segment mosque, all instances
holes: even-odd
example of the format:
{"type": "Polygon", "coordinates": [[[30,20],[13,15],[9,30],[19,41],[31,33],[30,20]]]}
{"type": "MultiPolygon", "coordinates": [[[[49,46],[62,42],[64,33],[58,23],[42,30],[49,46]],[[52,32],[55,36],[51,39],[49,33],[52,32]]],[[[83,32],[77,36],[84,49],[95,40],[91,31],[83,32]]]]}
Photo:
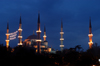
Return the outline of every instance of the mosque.
{"type": "MultiPolygon", "coordinates": [[[[19,33],[18,38],[19,40],[18,45],[20,45],[28,47],[33,47],[37,50],[35,51],[39,53],[43,52],[52,53],[56,53],[56,51],[52,48],[48,46],[48,41],[46,39],[47,35],[46,37],[46,28],[44,25],[44,30],[43,41],[40,36],[41,32],[40,25],[40,13],[38,13],[38,20],[37,27],[38,27],[36,32],[37,34],[36,36],[33,31],[33,35],[28,36],[23,42],[22,39],[22,27],[21,29],[22,24],[21,19],[21,15],[20,18],[19,27],[18,31],[19,33]]],[[[60,35],[61,33],[61,38],[60,39],[61,43],[60,48],[61,46],[61,51],[63,51],[63,46],[64,48],[63,42],[64,38],[63,40],[63,33],[64,35],[62,24],[62,20],[61,22],[61,30],[60,35]]],[[[8,49],[9,45],[9,34],[10,36],[9,31],[9,26],[7,22],[7,27],[6,40],[6,46],[8,49]]]]}

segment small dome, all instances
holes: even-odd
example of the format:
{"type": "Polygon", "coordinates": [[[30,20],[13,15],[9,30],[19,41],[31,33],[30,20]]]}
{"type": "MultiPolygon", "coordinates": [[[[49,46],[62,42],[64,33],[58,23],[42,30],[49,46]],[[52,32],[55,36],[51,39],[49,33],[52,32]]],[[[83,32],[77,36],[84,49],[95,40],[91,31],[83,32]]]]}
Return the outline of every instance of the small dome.
{"type": "Polygon", "coordinates": [[[31,36],[27,37],[27,39],[37,39],[37,35],[29,35],[31,36]]]}
{"type": "Polygon", "coordinates": [[[43,42],[47,42],[49,41],[45,41],[43,42]]]}

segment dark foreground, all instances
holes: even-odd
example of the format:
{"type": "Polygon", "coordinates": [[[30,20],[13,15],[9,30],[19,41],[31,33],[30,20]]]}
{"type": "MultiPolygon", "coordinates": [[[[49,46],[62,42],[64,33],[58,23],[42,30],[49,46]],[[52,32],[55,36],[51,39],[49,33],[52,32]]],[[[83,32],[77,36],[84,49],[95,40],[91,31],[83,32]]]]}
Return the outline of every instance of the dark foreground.
{"type": "Polygon", "coordinates": [[[87,52],[81,52],[79,53],[78,51],[71,49],[65,49],[62,53],[59,51],[58,50],[56,54],[45,53],[43,52],[40,54],[35,53],[35,50],[33,48],[21,47],[15,47],[13,52],[11,47],[10,49],[9,47],[8,51],[5,46],[1,45],[0,46],[0,66],[63,66],[67,65],[70,66],[86,66],[99,65],[98,59],[100,58],[100,48],[97,49],[99,50],[90,49],[92,50],[87,50],[87,52]]]}

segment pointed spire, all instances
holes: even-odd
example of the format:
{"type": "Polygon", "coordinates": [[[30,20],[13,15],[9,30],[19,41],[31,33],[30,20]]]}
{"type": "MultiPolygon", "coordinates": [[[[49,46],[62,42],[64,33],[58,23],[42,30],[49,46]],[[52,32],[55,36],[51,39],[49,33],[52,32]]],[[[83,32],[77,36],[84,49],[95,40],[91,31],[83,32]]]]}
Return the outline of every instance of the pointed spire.
{"type": "Polygon", "coordinates": [[[90,16],[89,24],[89,28],[92,28],[91,23],[91,18],[90,16]]]}
{"type": "Polygon", "coordinates": [[[62,17],[61,19],[61,28],[63,28],[62,17]]]}
{"type": "Polygon", "coordinates": [[[44,24],[44,32],[46,32],[46,29],[44,24]]]}
{"type": "Polygon", "coordinates": [[[38,23],[40,23],[40,11],[38,11],[38,23]]]}
{"type": "Polygon", "coordinates": [[[89,34],[93,33],[92,32],[91,20],[91,18],[90,16],[89,23],[89,34]]]}
{"type": "Polygon", "coordinates": [[[7,29],[9,29],[9,23],[7,21],[7,29]]]}
{"type": "Polygon", "coordinates": [[[40,30],[40,10],[38,13],[38,30],[40,30]]]}
{"type": "Polygon", "coordinates": [[[22,24],[21,21],[21,14],[20,17],[20,24],[22,24]]]}

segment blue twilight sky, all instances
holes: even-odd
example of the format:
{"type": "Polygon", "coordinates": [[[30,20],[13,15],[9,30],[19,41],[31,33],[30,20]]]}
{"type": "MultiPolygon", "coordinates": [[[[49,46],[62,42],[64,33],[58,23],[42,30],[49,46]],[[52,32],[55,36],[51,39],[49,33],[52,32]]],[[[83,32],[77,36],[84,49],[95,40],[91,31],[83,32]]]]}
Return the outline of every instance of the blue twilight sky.
{"type": "MultiPolygon", "coordinates": [[[[33,34],[33,30],[36,31],[37,29],[37,23],[38,15],[38,11],[40,11],[40,18],[41,28],[42,34],[41,32],[41,37],[42,39],[44,28],[44,23],[46,27],[47,37],[48,45],[51,46],[52,46],[52,48],[60,50],[60,46],[59,48],[60,42],[60,37],[61,17],[63,22],[64,39],[65,39],[63,43],[64,43],[65,47],[63,48],[67,48],[69,49],[71,47],[75,47],[76,45],[80,45],[86,50],[88,49],[88,45],[89,37],[88,39],[89,27],[89,17],[91,16],[92,29],[93,37],[93,42],[96,43],[94,42],[98,43],[99,46],[100,44],[100,0],[0,0],[0,35],[0,43],[6,44],[5,40],[6,38],[6,34],[5,36],[7,25],[7,21],[9,21],[9,31],[10,33],[16,31],[19,27],[19,23],[20,15],[21,13],[22,22],[22,26],[23,30],[22,34],[23,38],[22,40],[24,41],[27,37],[33,34]]],[[[15,47],[16,46],[18,42],[18,38],[9,42],[11,47],[15,47]]],[[[36,32],[35,33],[36,35],[36,32]]]]}

